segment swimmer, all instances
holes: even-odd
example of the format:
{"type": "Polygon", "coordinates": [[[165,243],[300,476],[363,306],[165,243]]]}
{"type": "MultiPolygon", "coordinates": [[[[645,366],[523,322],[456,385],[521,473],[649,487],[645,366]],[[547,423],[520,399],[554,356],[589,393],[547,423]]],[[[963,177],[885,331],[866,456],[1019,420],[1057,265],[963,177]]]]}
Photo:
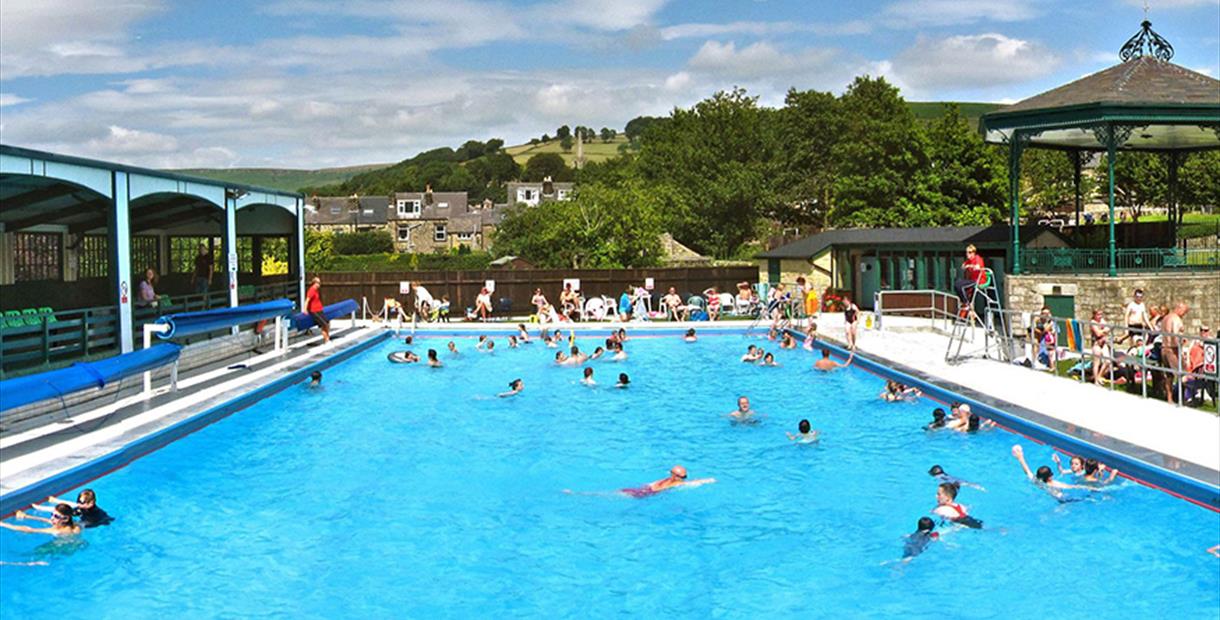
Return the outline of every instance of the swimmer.
{"type": "Polygon", "coordinates": [[[589,358],[591,360],[595,360],[600,358],[604,355],[605,351],[602,346],[597,346],[589,358]]]}
{"type": "Polygon", "coordinates": [[[488,342],[488,339],[486,335],[481,335],[478,337],[478,341],[475,348],[477,350],[483,350],[486,346],[488,342]]]}
{"type": "Polygon", "coordinates": [[[585,367],[583,371],[583,378],[581,379],[581,383],[587,386],[595,386],[597,382],[593,379],[594,369],[591,367],[585,367]]]}
{"type": "MultiPolygon", "coordinates": [[[[97,505],[95,492],[90,489],[84,489],[79,494],[75,503],[64,500],[54,496],[48,497],[47,502],[54,504],[65,504],[73,508],[73,515],[80,518],[80,525],[85,528],[90,528],[109,524],[115,519],[97,505]]],[[[31,509],[52,513],[56,510],[58,506],[46,505],[33,505],[31,509]]]]}
{"type": "Polygon", "coordinates": [[[740,396],[737,401],[737,409],[727,414],[734,424],[750,424],[757,423],[754,410],[752,410],[749,398],[745,396],[740,396]]]}
{"type": "Polygon", "coordinates": [[[515,335],[510,335],[508,338],[508,348],[518,348],[518,340],[515,335]]]}
{"type": "Polygon", "coordinates": [[[616,388],[626,388],[630,385],[630,381],[629,376],[625,373],[620,373],[618,378],[618,382],[613,386],[616,388]]]}
{"type": "Polygon", "coordinates": [[[923,552],[931,541],[938,540],[939,536],[934,530],[935,522],[930,518],[925,516],[919,519],[917,525],[917,530],[908,536],[904,545],[903,560],[909,561],[923,552]]]}
{"type": "Polygon", "coordinates": [[[810,351],[814,350],[813,344],[817,339],[817,326],[815,322],[810,321],[805,330],[805,338],[803,344],[803,348],[810,351]]]}
{"type": "Polygon", "coordinates": [[[762,361],[760,365],[765,366],[778,367],[779,365],[775,360],[774,355],[768,351],[763,357],[762,361]]]}
{"type": "Polygon", "coordinates": [[[938,485],[937,496],[937,507],[933,509],[932,513],[943,518],[943,520],[974,529],[982,528],[983,522],[969,515],[965,507],[955,502],[959,487],[951,483],[946,482],[938,485]]]}
{"type": "Polygon", "coordinates": [[[1106,468],[1094,459],[1085,459],[1079,456],[1072,456],[1070,462],[1070,469],[1063,469],[1058,453],[1054,453],[1051,458],[1061,475],[1071,475],[1082,481],[1101,485],[1112,483],[1118,473],[1117,469],[1109,468],[1110,476],[1106,479],[1102,480],[1102,474],[1106,468]]]}
{"type": "Polygon", "coordinates": [[[682,465],[676,465],[670,471],[670,475],[666,478],[652,482],[640,487],[623,489],[619,492],[633,498],[641,498],[650,496],[664,491],[682,486],[693,487],[715,482],[715,478],[709,478],[693,480],[688,480],[687,470],[682,465]]]}
{"type": "Polygon", "coordinates": [[[616,351],[613,357],[612,356],[613,361],[625,361],[628,357],[622,345],[621,341],[616,342],[616,351]]]}
{"type": "Polygon", "coordinates": [[[1216,557],[1220,557],[1220,543],[1219,545],[1214,546],[1207,550],[1207,552],[1212,554],[1216,556],[1216,557]]]}
{"type": "Polygon", "coordinates": [[[693,328],[689,328],[686,332],[683,338],[684,342],[697,342],[696,330],[693,328]]]}
{"type": "Polygon", "coordinates": [[[317,388],[321,386],[322,374],[320,371],[313,371],[310,376],[310,382],[307,387],[313,388],[317,388]]]}
{"type": "Polygon", "coordinates": [[[952,484],[959,487],[966,486],[982,491],[986,491],[986,489],[980,485],[952,476],[947,474],[940,465],[933,465],[929,470],[929,475],[937,479],[938,482],[952,484]]]}
{"type": "Polygon", "coordinates": [[[429,349],[427,353],[427,363],[429,367],[435,368],[439,368],[443,366],[441,362],[438,358],[437,353],[435,349],[429,349]]]}
{"type": "Polygon", "coordinates": [[[1070,484],[1055,480],[1052,469],[1047,466],[1040,466],[1035,473],[1031,471],[1025,460],[1022,447],[1018,444],[1014,444],[1011,451],[1020,464],[1028,479],[1060,501],[1065,501],[1063,491],[1070,489],[1097,490],[1096,488],[1087,486],[1070,484]]]}
{"type": "Polygon", "coordinates": [[[495,345],[494,341],[489,339],[487,342],[485,349],[484,347],[484,352],[489,353],[493,352],[495,345]]]}
{"type": "Polygon", "coordinates": [[[455,356],[461,355],[457,348],[455,342],[451,340],[448,342],[447,347],[448,351],[455,356]]]}
{"type": "Polygon", "coordinates": [[[741,361],[748,363],[754,363],[762,359],[763,351],[755,345],[749,345],[746,354],[742,356],[741,361]]]}
{"type": "Polygon", "coordinates": [[[420,358],[417,355],[410,351],[403,351],[399,352],[393,352],[387,355],[388,360],[395,363],[412,363],[419,362],[420,358]]]}
{"type": "Polygon", "coordinates": [[[816,361],[814,365],[815,370],[826,372],[832,371],[838,368],[849,367],[854,356],[854,351],[850,352],[846,361],[842,363],[838,363],[830,359],[830,351],[827,349],[822,349],[822,358],[816,361]]]}
{"type": "Polygon", "coordinates": [[[497,396],[503,398],[517,395],[522,391],[524,386],[522,379],[518,378],[513,380],[508,384],[510,389],[509,391],[497,394],[497,396]]]}
{"type": "Polygon", "coordinates": [[[75,535],[81,533],[81,528],[73,519],[73,508],[66,503],[61,503],[56,506],[50,519],[26,514],[24,511],[16,511],[15,518],[19,520],[35,520],[48,523],[51,527],[43,528],[36,528],[27,526],[11,524],[7,522],[0,521],[0,527],[25,533],[46,534],[61,537],[75,535]]]}
{"type": "Polygon", "coordinates": [[[542,338],[548,349],[549,348],[558,348],[559,337],[552,338],[544,332],[542,338]]]}
{"type": "Polygon", "coordinates": [[[784,331],[779,345],[781,349],[785,349],[789,350],[794,349],[797,347],[796,341],[788,331],[784,331]]]}
{"type": "Polygon", "coordinates": [[[588,356],[580,351],[578,347],[573,344],[570,349],[570,358],[575,366],[583,363],[588,360],[588,356]]]}
{"type": "Polygon", "coordinates": [[[617,342],[622,343],[626,342],[629,339],[625,328],[619,328],[615,335],[617,342]]]}
{"type": "Polygon", "coordinates": [[[798,424],[798,434],[786,433],[787,437],[792,441],[804,444],[816,442],[819,438],[819,431],[811,430],[810,422],[806,419],[801,419],[798,424]]]}
{"type": "Polygon", "coordinates": [[[531,342],[528,332],[524,324],[518,324],[518,337],[521,343],[524,344],[531,342]]]}
{"type": "Polygon", "coordinates": [[[937,408],[932,411],[933,419],[931,423],[923,427],[926,430],[930,431],[945,428],[946,424],[946,411],[942,408],[937,408]]]}
{"type": "Polygon", "coordinates": [[[972,413],[970,405],[959,403],[952,403],[950,410],[953,416],[946,425],[947,429],[964,432],[968,429],[969,423],[969,418],[972,413]]]}
{"type": "Polygon", "coordinates": [[[562,351],[557,351],[555,355],[554,360],[557,365],[567,365],[569,360],[568,356],[562,351]]]}
{"type": "Polygon", "coordinates": [[[404,337],[404,344],[409,345],[413,344],[413,337],[414,336],[408,335],[404,337]]]}
{"type": "Polygon", "coordinates": [[[773,341],[777,340],[778,336],[778,329],[774,326],[770,326],[767,337],[768,340],[773,341]]]}

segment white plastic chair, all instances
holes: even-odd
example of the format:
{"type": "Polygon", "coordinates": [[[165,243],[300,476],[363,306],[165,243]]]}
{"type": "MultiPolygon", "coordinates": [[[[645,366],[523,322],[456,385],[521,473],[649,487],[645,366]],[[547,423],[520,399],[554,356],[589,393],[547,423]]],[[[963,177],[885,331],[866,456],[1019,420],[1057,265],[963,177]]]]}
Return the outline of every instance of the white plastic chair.
{"type": "Polygon", "coordinates": [[[737,314],[736,301],[735,296],[730,293],[721,293],[718,295],[720,303],[720,311],[722,314],[735,315],[737,314]]]}
{"type": "Polygon", "coordinates": [[[593,320],[600,321],[605,319],[606,315],[606,305],[604,299],[600,297],[591,297],[585,304],[582,316],[582,320],[593,320]]]}

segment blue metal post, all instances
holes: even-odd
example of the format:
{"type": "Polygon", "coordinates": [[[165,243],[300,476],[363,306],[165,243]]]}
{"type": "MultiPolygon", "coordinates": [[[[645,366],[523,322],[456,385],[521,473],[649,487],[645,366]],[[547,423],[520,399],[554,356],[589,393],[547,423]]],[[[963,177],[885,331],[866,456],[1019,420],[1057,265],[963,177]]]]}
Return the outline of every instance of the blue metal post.
{"type": "Polygon", "coordinates": [[[305,283],[305,239],[304,232],[305,208],[303,199],[299,198],[296,201],[296,236],[298,288],[298,302],[300,311],[304,309],[304,304],[306,288],[305,283]]]}
{"type": "Polygon", "coordinates": [[[133,351],[133,298],[131,258],[130,252],[131,238],[129,203],[130,192],[127,172],[113,171],[112,176],[113,207],[110,217],[109,227],[111,255],[110,262],[113,270],[112,281],[117,288],[118,340],[121,354],[133,351]]]}

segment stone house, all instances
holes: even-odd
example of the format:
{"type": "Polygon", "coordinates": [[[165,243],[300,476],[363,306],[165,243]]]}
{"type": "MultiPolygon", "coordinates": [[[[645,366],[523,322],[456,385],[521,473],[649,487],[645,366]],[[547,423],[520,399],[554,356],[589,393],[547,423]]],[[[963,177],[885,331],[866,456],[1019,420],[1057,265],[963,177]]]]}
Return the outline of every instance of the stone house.
{"type": "Polygon", "coordinates": [[[536,206],[543,202],[568,200],[573,194],[575,184],[571,182],[554,182],[547,176],[542,182],[511,182],[506,184],[507,194],[507,201],[509,205],[522,204],[529,206],[536,206]]]}
{"type": "Polygon", "coordinates": [[[380,230],[386,228],[388,211],[388,199],[384,196],[319,197],[314,196],[306,201],[305,227],[312,230],[349,233],[359,231],[380,230]]]}

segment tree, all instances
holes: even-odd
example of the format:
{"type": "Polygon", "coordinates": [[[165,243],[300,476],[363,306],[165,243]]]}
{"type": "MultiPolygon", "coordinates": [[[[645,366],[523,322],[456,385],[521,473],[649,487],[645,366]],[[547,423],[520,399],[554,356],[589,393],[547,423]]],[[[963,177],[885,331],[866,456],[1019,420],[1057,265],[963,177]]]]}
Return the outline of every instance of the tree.
{"type": "Polygon", "coordinates": [[[928,165],[925,140],[909,108],[896,89],[881,78],[857,77],[840,99],[844,135],[850,138],[836,142],[831,155],[837,163],[838,172],[833,182],[833,204],[828,215],[829,222],[836,226],[924,226],[931,220],[918,206],[924,189],[919,186],[921,173],[928,165]]]}
{"type": "MultiPolygon", "coordinates": [[[[1069,156],[1062,152],[1053,150],[1029,148],[1024,150],[1021,159],[1021,211],[1024,216],[1074,212],[1075,196],[1074,166],[1069,156]]],[[[1082,201],[1087,202],[1097,189],[1097,180],[1084,169],[1081,178],[1081,191],[1082,201]]],[[[1007,166],[1008,158],[1008,148],[996,148],[997,157],[1007,166]]],[[[1008,175],[1006,169],[1001,175],[1007,185],[1008,175]]],[[[1006,204],[1010,204],[1011,196],[1006,198],[1006,204]]]]}
{"type": "Polygon", "coordinates": [[[961,114],[956,103],[945,104],[945,113],[927,129],[929,165],[923,173],[924,204],[918,205],[926,212],[925,219],[930,225],[989,225],[1001,220],[1007,196],[1005,175],[993,153],[988,150],[981,137],[961,114]]]}
{"type": "Polygon", "coordinates": [[[571,136],[567,136],[560,139],[560,146],[563,151],[568,152],[572,150],[573,144],[573,140],[571,136]]]}
{"type": "Polygon", "coordinates": [[[617,131],[613,129],[607,127],[603,127],[600,132],[600,137],[604,143],[608,143],[612,141],[617,136],[617,131]]]}
{"type": "Polygon", "coordinates": [[[498,138],[494,138],[486,141],[484,154],[492,154],[497,152],[504,146],[504,141],[498,138]]]}
{"type": "Polygon", "coordinates": [[[1186,156],[1180,165],[1178,176],[1178,201],[1183,208],[1220,207],[1220,151],[1197,152],[1186,156]]]}
{"type": "Polygon", "coordinates": [[[667,120],[663,117],[640,116],[633,119],[626,124],[624,131],[625,136],[631,141],[639,139],[652,126],[663,123],[667,120]]]}
{"type": "Polygon", "coordinates": [[[571,131],[568,125],[565,124],[559,127],[556,131],[556,137],[560,139],[567,137],[571,137],[571,131]]]}
{"type": "Polygon", "coordinates": [[[536,182],[543,181],[545,177],[551,177],[553,181],[570,181],[573,176],[572,169],[568,168],[562,156],[556,153],[542,153],[533,156],[527,161],[521,176],[522,180],[536,182]]]}
{"type": "MultiPolygon", "coordinates": [[[[1118,153],[1115,159],[1115,207],[1126,207],[1134,220],[1138,220],[1147,207],[1166,208],[1169,202],[1168,179],[1168,166],[1164,156],[1154,153],[1132,151],[1118,153]]],[[[1100,168],[1108,194],[1108,156],[1103,155],[1100,168]]]]}
{"type": "Polygon", "coordinates": [[[780,198],[770,216],[786,225],[824,225],[827,211],[830,207],[836,168],[831,151],[841,138],[843,126],[838,100],[832,93],[815,91],[798,91],[791,89],[785,99],[785,106],[779,113],[783,146],[778,155],[777,184],[780,198]]]}
{"type": "Polygon", "coordinates": [[[494,254],[522,256],[544,268],[610,268],[654,266],[659,263],[661,252],[659,236],[662,231],[660,212],[666,207],[661,197],[637,182],[616,188],[600,184],[583,185],[571,201],[546,201],[534,207],[519,206],[509,210],[493,237],[494,254]]]}
{"type": "Polygon", "coordinates": [[[483,155],[486,149],[486,145],[480,141],[474,140],[469,140],[455,151],[455,157],[457,161],[467,161],[483,155]]]}
{"type": "Polygon", "coordinates": [[[700,251],[724,258],[732,256],[742,244],[754,237],[760,216],[775,200],[771,185],[771,168],[777,144],[773,111],[758,107],[756,98],[748,96],[744,90],[720,92],[689,109],[675,109],[667,121],[653,124],[641,137],[638,166],[641,176],[657,191],[671,196],[673,203],[666,211],[670,231],[679,241],[700,251]]]}

